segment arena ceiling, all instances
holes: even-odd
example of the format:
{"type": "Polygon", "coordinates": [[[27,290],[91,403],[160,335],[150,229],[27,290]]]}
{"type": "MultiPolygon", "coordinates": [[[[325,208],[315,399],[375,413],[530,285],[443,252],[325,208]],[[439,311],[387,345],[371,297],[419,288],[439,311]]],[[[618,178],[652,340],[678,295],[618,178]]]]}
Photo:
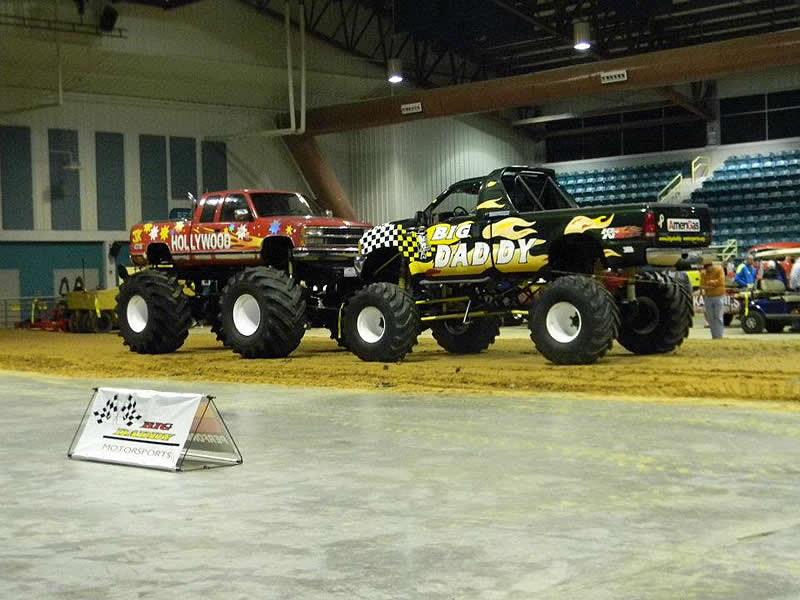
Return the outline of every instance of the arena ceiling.
{"type": "MultiPolygon", "coordinates": [[[[309,31],[360,56],[383,62],[392,57],[402,57],[411,70],[408,75],[419,85],[441,85],[542,71],[607,58],[614,58],[794,28],[800,26],[800,3],[796,0],[590,0],[578,2],[567,0],[305,0],[306,20],[309,31]],[[580,52],[573,49],[573,22],[582,20],[589,22],[594,43],[592,50],[580,52]]],[[[276,16],[282,14],[284,2],[280,0],[241,0],[266,14],[276,16]]]]}

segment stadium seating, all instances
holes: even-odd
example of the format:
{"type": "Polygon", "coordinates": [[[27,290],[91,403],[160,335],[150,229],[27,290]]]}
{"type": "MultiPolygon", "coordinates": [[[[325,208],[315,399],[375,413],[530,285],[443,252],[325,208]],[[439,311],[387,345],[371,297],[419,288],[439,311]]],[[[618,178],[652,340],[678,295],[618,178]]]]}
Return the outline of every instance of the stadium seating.
{"type": "Polygon", "coordinates": [[[729,157],[692,195],[692,202],[708,204],[711,211],[714,230],[712,244],[723,244],[725,240],[735,238],[739,247],[745,249],[756,244],[774,241],[791,241],[800,240],[800,150],[777,153],[735,156],[729,157]]]}
{"type": "Polygon", "coordinates": [[[578,204],[587,206],[655,201],[659,193],[679,172],[683,172],[684,176],[688,175],[690,165],[686,162],[670,162],[600,170],[562,173],[557,176],[558,180],[576,200],[578,204]]]}

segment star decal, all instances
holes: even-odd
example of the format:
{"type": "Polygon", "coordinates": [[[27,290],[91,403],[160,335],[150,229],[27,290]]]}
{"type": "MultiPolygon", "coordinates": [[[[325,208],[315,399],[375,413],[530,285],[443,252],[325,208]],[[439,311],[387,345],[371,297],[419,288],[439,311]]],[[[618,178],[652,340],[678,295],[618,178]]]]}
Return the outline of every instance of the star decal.
{"type": "Polygon", "coordinates": [[[174,229],[175,233],[179,233],[183,230],[184,226],[184,222],[183,221],[179,221],[175,224],[174,229]]]}
{"type": "Polygon", "coordinates": [[[159,227],[156,225],[150,229],[149,238],[153,241],[157,240],[159,236],[159,227]]]}
{"type": "Polygon", "coordinates": [[[269,233],[273,235],[274,235],[280,232],[281,225],[279,220],[273,220],[270,225],[269,229],[269,233]]]}
{"type": "Polygon", "coordinates": [[[153,226],[152,223],[146,223],[143,227],[143,229],[145,233],[149,233],[151,230],[153,226]]]}
{"type": "Polygon", "coordinates": [[[248,238],[249,236],[247,228],[245,224],[241,224],[236,232],[236,235],[239,240],[242,240],[248,238]]]}
{"type": "Polygon", "coordinates": [[[140,229],[134,229],[132,232],[132,242],[135,243],[139,243],[141,242],[142,230],[140,229]]]}
{"type": "Polygon", "coordinates": [[[232,223],[228,226],[228,230],[231,232],[233,232],[235,229],[235,227],[233,223],[232,223]]]}
{"type": "Polygon", "coordinates": [[[168,226],[163,226],[160,231],[160,235],[159,236],[162,241],[166,241],[168,238],[169,234],[169,230],[168,226]]]}
{"type": "Polygon", "coordinates": [[[285,231],[287,235],[292,235],[293,231],[294,233],[294,229],[291,225],[287,225],[285,231]]]}

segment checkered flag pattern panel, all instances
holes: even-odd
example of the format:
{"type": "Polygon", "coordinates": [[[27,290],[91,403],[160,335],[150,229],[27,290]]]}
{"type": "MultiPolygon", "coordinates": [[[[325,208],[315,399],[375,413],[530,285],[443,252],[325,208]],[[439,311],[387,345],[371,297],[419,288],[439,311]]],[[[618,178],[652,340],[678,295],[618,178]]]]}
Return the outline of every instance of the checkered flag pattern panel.
{"type": "Polygon", "coordinates": [[[415,259],[418,252],[418,239],[415,231],[408,232],[401,229],[398,234],[398,249],[403,256],[409,259],[415,259]]]}
{"type": "Polygon", "coordinates": [[[391,248],[397,246],[399,230],[397,226],[393,224],[384,224],[370,229],[364,233],[360,241],[361,253],[368,254],[377,249],[382,248],[391,248]]]}

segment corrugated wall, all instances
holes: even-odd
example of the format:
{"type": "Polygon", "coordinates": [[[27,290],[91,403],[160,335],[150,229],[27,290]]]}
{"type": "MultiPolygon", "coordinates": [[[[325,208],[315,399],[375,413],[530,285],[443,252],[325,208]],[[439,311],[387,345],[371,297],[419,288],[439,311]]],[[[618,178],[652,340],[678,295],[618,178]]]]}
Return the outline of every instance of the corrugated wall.
{"type": "Polygon", "coordinates": [[[464,178],[483,175],[498,167],[513,164],[535,164],[540,157],[536,155],[536,145],[531,139],[482,117],[467,117],[429,120],[321,137],[319,141],[349,196],[359,217],[369,222],[376,223],[413,216],[414,212],[423,208],[446,186],[464,178]]]}

